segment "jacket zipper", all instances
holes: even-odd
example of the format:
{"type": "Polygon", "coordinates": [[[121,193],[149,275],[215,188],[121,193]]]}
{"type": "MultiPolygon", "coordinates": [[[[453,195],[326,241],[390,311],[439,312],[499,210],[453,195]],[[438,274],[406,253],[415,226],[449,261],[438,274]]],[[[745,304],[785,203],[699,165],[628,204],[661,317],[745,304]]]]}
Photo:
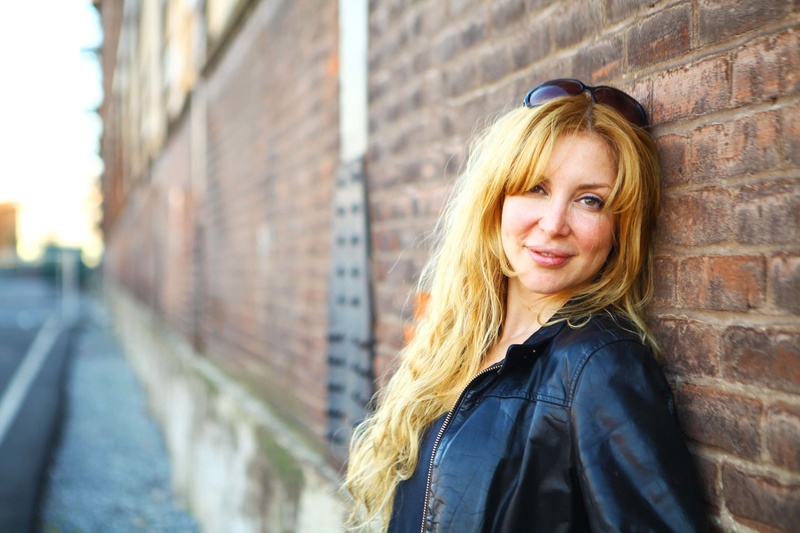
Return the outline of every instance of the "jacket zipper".
{"type": "Polygon", "coordinates": [[[455,403],[451,409],[447,414],[434,442],[430,458],[429,466],[426,483],[426,488],[423,508],[421,529],[419,533],[424,533],[432,473],[434,458],[444,432],[470,386],[481,376],[502,366],[502,362],[498,362],[488,367],[475,375],[461,391],[455,403]]]}

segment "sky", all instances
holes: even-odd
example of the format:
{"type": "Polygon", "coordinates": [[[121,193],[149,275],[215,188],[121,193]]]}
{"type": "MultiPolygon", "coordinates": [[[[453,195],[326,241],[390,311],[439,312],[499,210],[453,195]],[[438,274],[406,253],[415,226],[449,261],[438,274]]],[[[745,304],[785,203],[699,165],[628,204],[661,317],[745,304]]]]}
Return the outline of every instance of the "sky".
{"type": "Polygon", "coordinates": [[[7,0],[0,3],[0,128],[0,203],[16,203],[18,209],[17,226],[18,252],[23,259],[34,260],[47,242],[84,249],[84,259],[89,263],[96,262],[103,249],[97,224],[100,216],[99,176],[103,169],[99,154],[99,139],[102,127],[96,112],[103,99],[98,51],[102,41],[99,15],[89,0],[60,0],[14,1],[7,0]]]}

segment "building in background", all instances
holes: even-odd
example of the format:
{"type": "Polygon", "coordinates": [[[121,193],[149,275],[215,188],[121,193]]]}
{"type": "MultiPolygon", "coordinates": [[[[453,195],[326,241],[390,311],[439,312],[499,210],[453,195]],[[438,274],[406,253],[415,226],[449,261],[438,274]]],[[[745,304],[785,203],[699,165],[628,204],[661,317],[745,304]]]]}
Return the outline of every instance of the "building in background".
{"type": "Polygon", "coordinates": [[[785,1],[574,2],[566,0],[440,1],[292,0],[97,0],[104,27],[103,177],[106,287],[123,343],[147,387],[175,463],[175,483],[207,531],[339,531],[343,505],[335,493],[349,431],[403,343],[403,328],[414,311],[409,294],[429,252],[427,239],[465,155],[467,139],[488,116],[518,104],[529,87],[553,77],[576,77],[594,85],[611,84],[629,91],[647,107],[662,157],[664,203],[657,249],[657,288],[650,314],[676,395],[681,423],[700,468],[711,520],[719,529],[793,531],[800,522],[800,296],[800,7],[785,1]]]}
{"type": "Polygon", "coordinates": [[[17,225],[17,208],[16,204],[10,203],[0,204],[0,267],[16,265],[17,225]]]}

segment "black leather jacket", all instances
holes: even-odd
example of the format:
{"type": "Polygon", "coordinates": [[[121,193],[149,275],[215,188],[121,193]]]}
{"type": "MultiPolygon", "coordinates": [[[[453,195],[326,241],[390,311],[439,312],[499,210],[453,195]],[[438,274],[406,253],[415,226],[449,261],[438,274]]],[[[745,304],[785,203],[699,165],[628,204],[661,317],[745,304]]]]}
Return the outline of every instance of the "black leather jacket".
{"type": "Polygon", "coordinates": [[[692,460],[676,423],[671,391],[650,351],[633,335],[609,317],[595,318],[576,330],[562,322],[542,328],[523,344],[511,346],[504,361],[479,374],[467,387],[446,420],[434,449],[423,521],[422,517],[399,517],[392,527],[393,531],[469,533],[477,532],[658,531],[693,532],[707,529],[692,460]]]}

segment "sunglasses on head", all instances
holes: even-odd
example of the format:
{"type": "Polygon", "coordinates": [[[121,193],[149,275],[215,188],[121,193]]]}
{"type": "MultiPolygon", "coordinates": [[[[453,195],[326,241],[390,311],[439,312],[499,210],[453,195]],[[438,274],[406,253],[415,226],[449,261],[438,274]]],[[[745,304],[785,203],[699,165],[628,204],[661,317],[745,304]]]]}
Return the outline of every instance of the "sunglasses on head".
{"type": "Polygon", "coordinates": [[[632,97],[616,88],[605,86],[591,87],[575,79],[557,79],[544,82],[531,89],[525,96],[524,103],[529,109],[556,98],[568,96],[576,96],[586,91],[590,94],[594,103],[606,105],[613,108],[631,123],[643,128],[648,126],[646,113],[641,104],[632,97]]]}

